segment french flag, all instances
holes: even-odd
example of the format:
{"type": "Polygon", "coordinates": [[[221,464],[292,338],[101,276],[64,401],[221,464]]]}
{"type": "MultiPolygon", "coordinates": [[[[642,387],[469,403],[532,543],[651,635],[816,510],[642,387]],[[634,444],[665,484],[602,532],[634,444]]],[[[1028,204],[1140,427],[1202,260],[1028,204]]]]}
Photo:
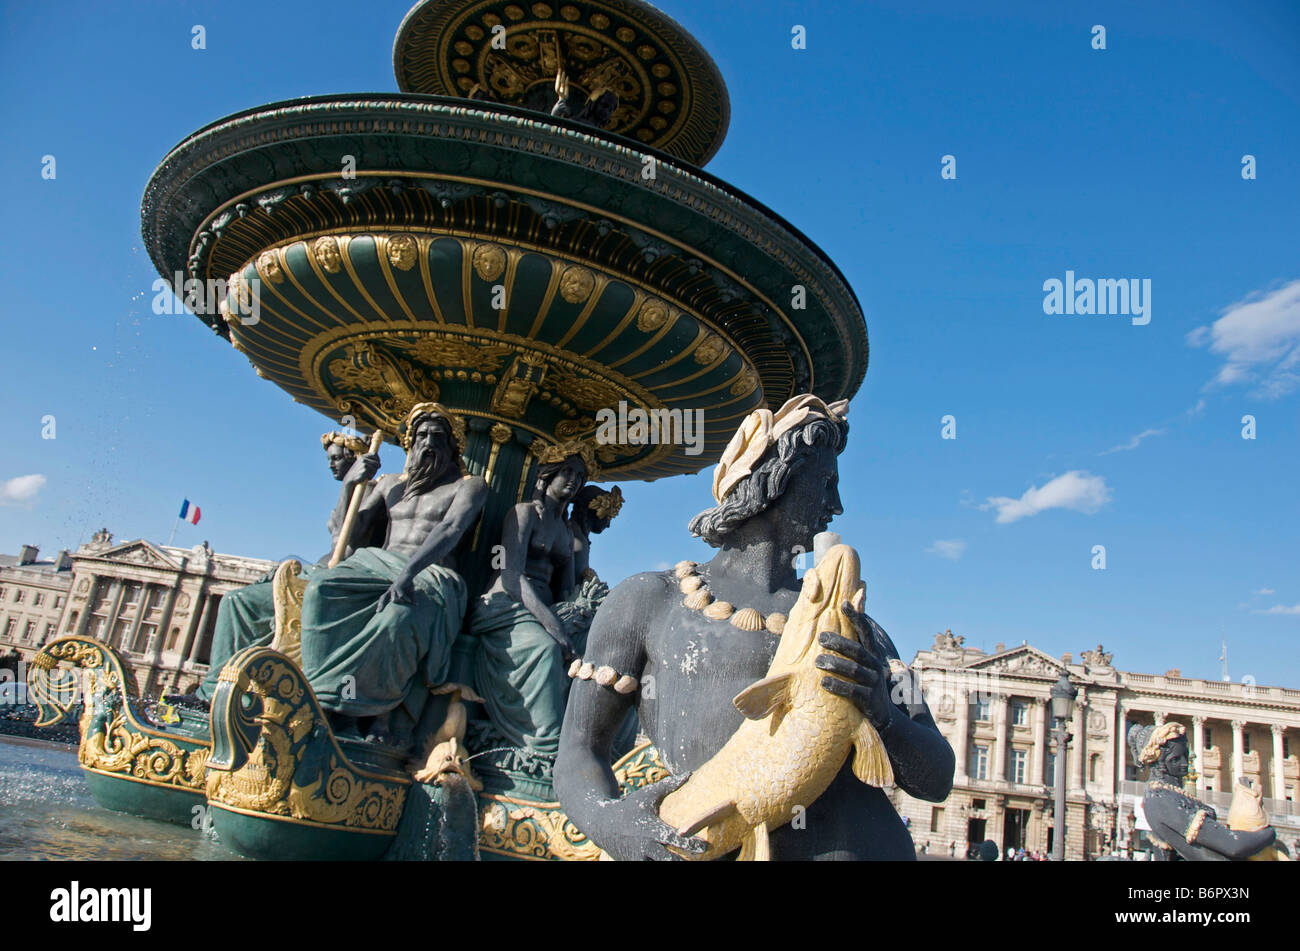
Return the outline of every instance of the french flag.
{"type": "Polygon", "coordinates": [[[184,499],[178,517],[178,518],[192,524],[198,524],[201,514],[200,508],[196,505],[192,505],[188,499],[184,499]]]}

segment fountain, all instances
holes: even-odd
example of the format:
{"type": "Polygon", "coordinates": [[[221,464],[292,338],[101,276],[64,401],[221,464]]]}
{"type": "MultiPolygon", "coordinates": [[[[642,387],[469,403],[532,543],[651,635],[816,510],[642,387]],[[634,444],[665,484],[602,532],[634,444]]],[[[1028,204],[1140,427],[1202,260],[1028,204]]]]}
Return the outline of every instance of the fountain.
{"type": "MultiPolygon", "coordinates": [[[[701,169],[722,143],[730,119],[726,88],[709,55],[681,26],[640,0],[421,0],[399,27],[392,58],[400,92],[317,96],[252,108],[204,126],[165,155],[144,191],[141,225],[150,258],[205,323],[266,379],[325,416],[394,441],[413,405],[436,400],[466,422],[464,465],[487,482],[488,497],[462,569],[470,593],[483,590],[505,514],[527,496],[545,451],[580,441],[590,447],[604,479],[638,482],[695,472],[715,461],[746,414],[808,392],[830,401],[852,397],[867,370],[867,342],[862,312],[843,275],[819,249],[780,216],[701,169]],[[612,412],[664,422],[702,412],[700,444],[601,434],[601,419],[612,412]],[[185,287],[224,289],[216,312],[185,287]]],[[[427,795],[436,814],[441,794],[413,783],[402,754],[335,736],[300,671],[285,652],[263,647],[230,659],[211,716],[181,709],[176,724],[148,722],[111,648],[85,637],[48,644],[38,659],[47,677],[43,723],[66,717],[71,705],[51,699],[53,687],[79,675],[86,698],[80,759],[96,799],[111,809],[187,822],[195,805],[206,805],[223,840],[252,856],[377,858],[391,848],[410,802],[427,795]],[[316,782],[298,783],[307,756],[322,757],[316,782]]],[[[480,713],[464,734],[485,787],[479,794],[482,854],[526,858],[595,858],[598,851],[566,818],[555,801],[548,758],[496,747],[480,713]]],[[[625,756],[618,776],[629,787],[657,778],[654,751],[641,744],[625,756]]]]}

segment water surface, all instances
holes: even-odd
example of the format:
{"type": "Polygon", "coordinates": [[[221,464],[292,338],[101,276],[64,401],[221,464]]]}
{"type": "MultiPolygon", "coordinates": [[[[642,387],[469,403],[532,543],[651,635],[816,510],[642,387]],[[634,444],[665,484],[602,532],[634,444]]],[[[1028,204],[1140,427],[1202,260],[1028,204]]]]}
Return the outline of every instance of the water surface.
{"type": "Polygon", "coordinates": [[[92,798],[78,764],[75,747],[0,734],[0,860],[239,860],[218,841],[215,832],[202,832],[182,826],[111,812],[98,805],[92,798]]]}

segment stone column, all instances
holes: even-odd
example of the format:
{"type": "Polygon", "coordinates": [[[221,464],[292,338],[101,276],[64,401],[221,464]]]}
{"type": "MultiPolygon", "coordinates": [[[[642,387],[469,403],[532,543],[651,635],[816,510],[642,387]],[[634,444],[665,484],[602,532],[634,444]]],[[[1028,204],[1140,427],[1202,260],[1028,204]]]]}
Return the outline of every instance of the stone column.
{"type": "MultiPolygon", "coordinates": [[[[99,576],[92,574],[89,575],[90,585],[86,600],[82,608],[73,633],[77,636],[86,636],[92,607],[99,590],[101,580],[99,576]]],[[[71,596],[69,606],[71,606],[71,596]]],[[[71,588],[69,594],[71,595],[71,588]]]]}
{"type": "Polygon", "coordinates": [[[956,707],[956,724],[953,745],[955,761],[955,784],[961,785],[968,781],[968,748],[970,699],[965,686],[958,686],[954,692],[954,700],[956,707]]]}
{"type": "Polygon", "coordinates": [[[115,581],[116,589],[112,605],[106,617],[104,642],[115,647],[121,647],[120,643],[115,646],[112,642],[114,630],[124,595],[126,583],[124,580],[119,579],[115,581]]]}
{"type": "Polygon", "coordinates": [[[1122,790],[1122,784],[1127,778],[1128,741],[1127,736],[1127,709],[1122,706],[1118,706],[1116,716],[1117,730],[1119,734],[1116,753],[1116,776],[1117,790],[1122,790]]]}
{"type": "Polygon", "coordinates": [[[204,589],[201,596],[202,600],[201,605],[196,606],[195,614],[196,622],[188,643],[184,665],[188,667],[196,663],[196,658],[203,639],[208,614],[212,607],[212,596],[204,589]]]}
{"type": "Polygon", "coordinates": [[[1243,732],[1246,721],[1234,718],[1231,722],[1233,733],[1233,776],[1225,792],[1231,793],[1239,779],[1244,776],[1244,752],[1243,747],[1244,741],[1243,732]]]}
{"type": "Polygon", "coordinates": [[[1086,696],[1086,689],[1079,687],[1070,728],[1073,738],[1071,745],[1069,758],[1070,762],[1071,783],[1066,784],[1071,791],[1081,792],[1087,783],[1084,771],[1084,761],[1086,696]]]}
{"type": "MultiPolygon", "coordinates": [[[[140,600],[136,604],[136,615],[129,632],[126,637],[127,643],[120,646],[134,653],[134,647],[149,598],[152,585],[145,582],[141,582],[140,600]]],[[[142,656],[145,651],[139,652],[142,656]]]]}
{"type": "Polygon", "coordinates": [[[1041,698],[1033,698],[1031,721],[1033,733],[1033,743],[1030,760],[1030,772],[1028,782],[1034,786],[1042,786],[1044,782],[1044,755],[1046,750],[1047,742],[1045,727],[1045,701],[1041,698]]]}
{"type": "Polygon", "coordinates": [[[1192,750],[1196,757],[1197,771],[1196,791],[1199,798],[1203,798],[1205,779],[1204,752],[1204,725],[1206,717],[1202,715],[1193,715],[1193,727],[1192,750]]]}
{"type": "Polygon", "coordinates": [[[1007,731],[1006,716],[1008,699],[1006,695],[999,695],[992,698],[994,705],[993,717],[995,734],[994,747],[994,757],[992,777],[996,782],[1007,782],[1006,762],[1007,756],[1007,731]]]}
{"type": "Polygon", "coordinates": [[[1284,727],[1279,724],[1271,724],[1272,742],[1273,789],[1272,798],[1279,800],[1285,799],[1285,785],[1283,747],[1283,735],[1284,727]]]}

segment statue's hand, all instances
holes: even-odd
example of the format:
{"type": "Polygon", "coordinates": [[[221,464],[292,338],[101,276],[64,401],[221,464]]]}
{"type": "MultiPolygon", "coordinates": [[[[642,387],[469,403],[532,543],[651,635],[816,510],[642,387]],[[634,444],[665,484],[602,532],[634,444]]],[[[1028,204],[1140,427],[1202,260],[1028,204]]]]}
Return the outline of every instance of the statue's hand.
{"type": "Polygon", "coordinates": [[[668,845],[690,854],[702,854],[708,847],[707,842],[696,837],[683,836],[659,817],[659,807],[662,801],[685,782],[690,774],[670,777],[632,792],[620,800],[604,804],[600,810],[599,826],[592,838],[613,858],[621,861],[682,860],[682,856],[670,850],[668,845]]]}
{"type": "MultiPolygon", "coordinates": [[[[891,713],[889,669],[884,662],[861,644],[830,632],[822,632],[819,636],[819,644],[831,652],[818,655],[814,665],[836,675],[822,678],[822,687],[835,695],[851,700],[877,730],[882,730],[888,725],[891,713]]],[[[846,609],[846,614],[858,629],[860,637],[870,637],[865,619],[859,627],[857,613],[849,614],[846,609]]]]}
{"type": "Polygon", "coordinates": [[[400,574],[389,588],[383,593],[376,604],[376,612],[381,611],[390,604],[396,603],[411,604],[414,598],[415,590],[413,579],[400,574]]]}
{"type": "Polygon", "coordinates": [[[360,456],[355,460],[346,477],[350,485],[368,481],[377,473],[380,467],[380,458],[378,453],[367,453],[360,456]]]}

